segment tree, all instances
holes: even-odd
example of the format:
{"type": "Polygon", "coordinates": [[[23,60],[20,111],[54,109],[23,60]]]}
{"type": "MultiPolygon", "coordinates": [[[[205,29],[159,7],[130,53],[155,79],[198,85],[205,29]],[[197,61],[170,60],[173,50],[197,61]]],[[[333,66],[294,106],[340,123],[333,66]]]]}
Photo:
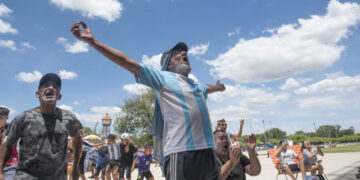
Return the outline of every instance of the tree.
{"type": "Polygon", "coordinates": [[[317,127],[316,133],[318,137],[322,137],[335,138],[339,135],[340,126],[339,125],[333,126],[335,125],[323,125],[318,128],[317,127]]]}
{"type": "Polygon", "coordinates": [[[351,126],[349,129],[344,129],[340,130],[340,137],[344,136],[348,136],[355,135],[355,131],[354,127],[351,126]]]}
{"type": "Polygon", "coordinates": [[[94,133],[90,127],[83,127],[83,133],[84,137],[91,134],[96,134],[96,135],[98,134],[94,133]]]}
{"type": "Polygon", "coordinates": [[[301,131],[297,131],[296,130],[295,135],[305,135],[305,132],[301,131]]]}
{"type": "Polygon", "coordinates": [[[266,131],[265,133],[267,137],[272,137],[274,139],[284,139],[286,136],[286,132],[281,130],[278,128],[273,128],[271,129],[266,131]]]}
{"type": "Polygon", "coordinates": [[[124,105],[119,107],[122,109],[120,114],[114,121],[114,129],[117,133],[121,134],[125,132],[132,134],[132,142],[137,145],[142,145],[146,142],[152,144],[152,137],[150,134],[152,123],[153,116],[154,112],[154,101],[155,97],[154,93],[152,89],[149,89],[145,91],[145,93],[140,95],[134,96],[126,100],[124,105]]]}

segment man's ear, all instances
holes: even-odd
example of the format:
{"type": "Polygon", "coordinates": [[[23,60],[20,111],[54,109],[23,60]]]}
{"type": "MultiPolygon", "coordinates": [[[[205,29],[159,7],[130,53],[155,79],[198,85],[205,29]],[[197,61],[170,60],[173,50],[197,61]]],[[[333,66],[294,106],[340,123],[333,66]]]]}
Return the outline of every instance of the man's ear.
{"type": "Polygon", "coordinates": [[[40,96],[40,92],[38,91],[36,91],[36,97],[39,98],[40,96]]]}
{"type": "Polygon", "coordinates": [[[61,100],[62,96],[59,92],[58,99],[59,100],[61,100]]]}

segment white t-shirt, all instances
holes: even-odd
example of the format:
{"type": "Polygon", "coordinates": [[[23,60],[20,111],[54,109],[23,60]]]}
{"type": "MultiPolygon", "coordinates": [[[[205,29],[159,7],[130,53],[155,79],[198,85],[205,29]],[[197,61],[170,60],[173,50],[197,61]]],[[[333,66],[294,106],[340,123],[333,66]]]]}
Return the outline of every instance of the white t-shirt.
{"type": "Polygon", "coordinates": [[[285,150],[287,151],[281,151],[280,156],[280,162],[283,164],[289,165],[291,164],[295,164],[295,162],[293,158],[298,156],[296,154],[293,150],[289,149],[285,150]]]}

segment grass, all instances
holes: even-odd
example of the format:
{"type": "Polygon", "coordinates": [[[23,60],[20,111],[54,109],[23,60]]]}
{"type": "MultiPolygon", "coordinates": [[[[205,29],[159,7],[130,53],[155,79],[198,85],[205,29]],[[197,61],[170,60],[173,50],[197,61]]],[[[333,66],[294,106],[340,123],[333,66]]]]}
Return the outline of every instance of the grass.
{"type": "Polygon", "coordinates": [[[322,149],[323,152],[326,153],[336,153],[353,152],[360,152],[360,144],[354,144],[356,145],[351,145],[345,146],[335,147],[322,149]]]}

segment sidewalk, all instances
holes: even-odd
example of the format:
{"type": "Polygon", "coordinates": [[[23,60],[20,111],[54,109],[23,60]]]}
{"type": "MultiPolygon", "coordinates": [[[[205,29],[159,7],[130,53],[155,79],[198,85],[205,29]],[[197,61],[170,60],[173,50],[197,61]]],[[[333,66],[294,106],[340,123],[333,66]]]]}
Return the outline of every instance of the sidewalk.
{"type": "MultiPolygon", "coordinates": [[[[318,155],[319,159],[323,159],[324,172],[325,172],[329,180],[355,180],[355,174],[357,171],[357,167],[360,167],[360,152],[355,153],[329,153],[322,157],[318,155]]],[[[247,175],[247,180],[275,180],[277,173],[272,160],[265,155],[260,155],[259,158],[262,168],[261,174],[257,176],[253,177],[247,175]]],[[[165,178],[161,176],[161,170],[159,167],[155,167],[153,163],[151,166],[151,170],[154,176],[154,180],[165,180],[165,178]]],[[[131,175],[131,179],[135,180],[138,173],[136,168],[131,175]]],[[[278,180],[285,180],[284,175],[280,175],[278,180]]],[[[88,171],[85,176],[88,177],[91,175],[88,171]]],[[[298,180],[301,180],[301,175],[299,174],[298,180]]],[[[247,155],[246,151],[244,155],[247,155]]]]}

